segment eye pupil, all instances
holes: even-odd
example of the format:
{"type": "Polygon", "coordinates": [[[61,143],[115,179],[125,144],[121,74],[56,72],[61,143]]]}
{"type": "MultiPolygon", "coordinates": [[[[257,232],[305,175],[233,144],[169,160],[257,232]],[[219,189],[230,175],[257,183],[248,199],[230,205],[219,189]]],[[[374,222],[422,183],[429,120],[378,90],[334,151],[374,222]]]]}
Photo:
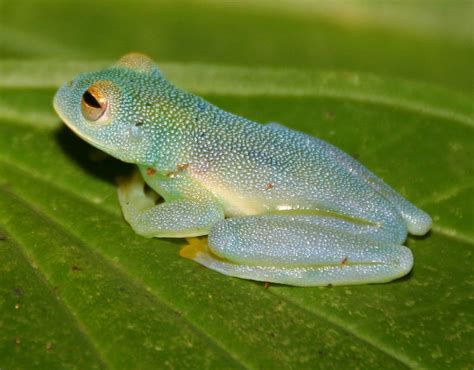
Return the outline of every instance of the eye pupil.
{"type": "Polygon", "coordinates": [[[92,107],[96,108],[100,108],[102,107],[99,101],[88,91],[86,91],[83,95],[83,99],[86,104],[92,107]]]}
{"type": "Polygon", "coordinates": [[[83,116],[90,122],[104,123],[107,117],[107,107],[108,105],[106,97],[100,86],[94,84],[85,91],[82,96],[81,107],[83,116]]]}

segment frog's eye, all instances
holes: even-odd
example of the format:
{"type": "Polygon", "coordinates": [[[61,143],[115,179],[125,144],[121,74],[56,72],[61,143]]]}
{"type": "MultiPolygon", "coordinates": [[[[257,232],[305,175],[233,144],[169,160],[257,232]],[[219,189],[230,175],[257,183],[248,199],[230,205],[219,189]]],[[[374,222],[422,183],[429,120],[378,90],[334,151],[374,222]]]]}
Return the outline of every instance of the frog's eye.
{"type": "Polygon", "coordinates": [[[82,97],[81,104],[82,113],[85,119],[92,122],[104,122],[107,118],[107,108],[108,104],[106,96],[103,94],[97,86],[92,85],[85,91],[82,97]]]}

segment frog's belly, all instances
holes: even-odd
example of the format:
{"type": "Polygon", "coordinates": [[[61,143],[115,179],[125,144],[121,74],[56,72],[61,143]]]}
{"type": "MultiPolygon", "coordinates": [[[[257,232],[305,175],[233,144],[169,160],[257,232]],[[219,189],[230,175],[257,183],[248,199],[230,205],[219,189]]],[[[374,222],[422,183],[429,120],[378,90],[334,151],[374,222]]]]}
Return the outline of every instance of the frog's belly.
{"type": "Polygon", "coordinates": [[[221,185],[219,186],[215,185],[215,184],[208,189],[219,201],[224,208],[224,212],[227,217],[231,217],[255,215],[267,213],[271,211],[285,211],[300,207],[296,204],[292,204],[287,200],[278,199],[274,198],[270,198],[264,194],[258,194],[233,190],[221,185]]]}
{"type": "Polygon", "coordinates": [[[245,196],[244,194],[229,189],[222,186],[216,186],[211,188],[210,190],[219,201],[224,208],[224,212],[226,216],[230,217],[252,215],[261,214],[268,210],[268,208],[262,200],[258,198],[245,196]]]}
{"type": "Polygon", "coordinates": [[[303,176],[299,176],[294,171],[290,174],[270,172],[268,168],[255,173],[246,173],[236,178],[230,179],[220,173],[233,173],[228,168],[224,170],[196,174],[195,178],[200,185],[215,196],[223,207],[225,215],[229,217],[254,215],[263,214],[274,211],[307,210],[327,211],[338,214],[373,220],[379,217],[372,212],[376,203],[380,212],[384,213],[383,207],[392,208],[373,190],[365,184],[356,183],[356,179],[349,177],[346,186],[341,186],[335,179],[329,187],[324,181],[327,176],[322,176],[323,180],[317,178],[312,178],[312,173],[318,173],[317,169],[309,171],[303,176]],[[355,185],[351,188],[359,188],[358,192],[348,192],[349,185],[355,185]],[[273,185],[268,189],[267,184],[273,185]]]}

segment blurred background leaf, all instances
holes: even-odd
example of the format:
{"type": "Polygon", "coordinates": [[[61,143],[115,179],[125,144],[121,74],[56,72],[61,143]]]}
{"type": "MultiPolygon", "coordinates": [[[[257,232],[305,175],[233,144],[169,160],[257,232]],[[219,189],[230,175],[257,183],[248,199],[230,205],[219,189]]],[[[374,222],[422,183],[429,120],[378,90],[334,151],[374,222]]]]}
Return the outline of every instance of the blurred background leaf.
{"type": "Polygon", "coordinates": [[[473,363],[472,282],[474,143],[472,1],[249,1],[87,1],[0,1],[0,369],[141,368],[471,368],[473,363]],[[63,128],[50,105],[56,87],[79,72],[101,68],[131,50],[151,54],[172,82],[203,96],[223,108],[261,122],[277,121],[327,140],[350,153],[434,217],[435,224],[431,235],[407,240],[415,255],[415,268],[409,276],[390,284],[332,288],[297,288],[273,285],[267,290],[261,284],[222,276],[177,256],[183,240],[148,240],[135,235],[121,217],[113,179],[130,171],[130,167],[100,153],[63,128]]]}

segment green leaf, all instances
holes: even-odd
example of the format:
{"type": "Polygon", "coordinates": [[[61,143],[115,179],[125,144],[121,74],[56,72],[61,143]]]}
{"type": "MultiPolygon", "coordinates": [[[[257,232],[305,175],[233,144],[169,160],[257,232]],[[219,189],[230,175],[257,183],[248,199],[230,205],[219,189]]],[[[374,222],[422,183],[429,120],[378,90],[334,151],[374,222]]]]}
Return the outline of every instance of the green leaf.
{"type": "MultiPolygon", "coordinates": [[[[15,86],[15,74],[10,70],[10,81],[1,80],[3,101],[0,107],[0,203],[2,270],[0,277],[2,323],[0,355],[6,368],[36,365],[41,368],[70,367],[145,368],[164,363],[172,367],[221,367],[311,366],[332,367],[342,363],[366,368],[409,367],[464,366],[468,361],[469,325],[470,255],[474,237],[472,227],[472,163],[473,115],[469,97],[414,83],[354,74],[237,68],[200,65],[164,65],[166,74],[185,88],[200,92],[219,106],[262,122],[276,120],[330,141],[355,156],[407,196],[432,214],[436,222],[431,235],[408,240],[417,262],[411,276],[390,284],[335,288],[299,288],[276,286],[264,289],[262,284],[225,277],[177,256],[182,240],[145,239],[135,235],[121,217],[113,178],[129,172],[129,167],[113,159],[104,157],[60,125],[49,106],[54,90],[41,72],[42,63],[17,62],[22,78],[28,77],[31,87],[15,86]],[[202,83],[197,83],[190,75],[202,76],[202,83]],[[279,86],[284,79],[292,84],[279,86]]],[[[79,62],[77,68],[90,69],[79,62]]],[[[2,62],[3,71],[11,65],[2,62]]]]}
{"type": "Polygon", "coordinates": [[[474,121],[472,59],[473,46],[461,19],[468,19],[470,4],[455,8],[440,3],[408,2],[391,3],[389,12],[361,0],[342,7],[331,3],[292,6],[293,2],[230,5],[213,2],[87,2],[73,7],[67,2],[49,0],[38,2],[21,1],[2,3],[0,82],[0,369],[298,368],[469,368],[473,364],[472,253],[474,242],[474,121]],[[52,110],[51,104],[56,87],[78,73],[107,66],[122,53],[132,50],[144,51],[167,62],[158,63],[168,78],[179,86],[200,95],[227,110],[261,122],[276,121],[331,142],[353,156],[434,217],[434,228],[428,236],[407,240],[416,260],[412,274],[389,284],[328,288],[299,288],[246,281],[224,276],[178,256],[184,239],[146,239],[135,235],[122,217],[117,201],[115,177],[129,174],[132,167],[102,154],[66,130],[52,110]]]}

